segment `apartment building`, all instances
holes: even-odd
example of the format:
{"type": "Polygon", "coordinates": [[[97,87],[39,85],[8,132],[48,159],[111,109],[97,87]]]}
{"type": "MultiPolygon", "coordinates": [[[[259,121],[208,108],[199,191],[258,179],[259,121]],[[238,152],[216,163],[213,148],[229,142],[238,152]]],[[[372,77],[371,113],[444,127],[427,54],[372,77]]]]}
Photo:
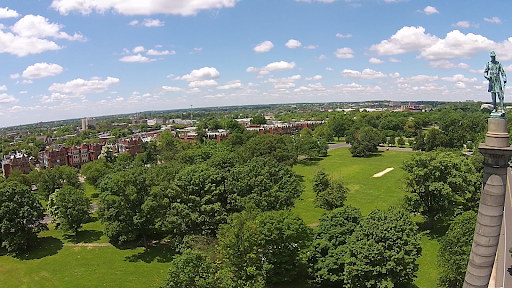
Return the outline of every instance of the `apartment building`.
{"type": "Polygon", "coordinates": [[[28,156],[24,154],[17,152],[15,154],[5,155],[2,161],[2,167],[3,175],[6,179],[7,178],[9,177],[13,169],[17,169],[26,174],[30,173],[31,170],[30,165],[30,160],[28,156]]]}

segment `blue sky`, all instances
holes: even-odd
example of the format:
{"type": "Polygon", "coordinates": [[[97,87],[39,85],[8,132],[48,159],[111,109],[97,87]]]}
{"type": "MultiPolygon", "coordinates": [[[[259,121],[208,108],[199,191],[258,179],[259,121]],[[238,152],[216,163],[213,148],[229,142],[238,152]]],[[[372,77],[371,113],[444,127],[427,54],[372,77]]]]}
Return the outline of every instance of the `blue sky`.
{"type": "Polygon", "coordinates": [[[334,0],[152,0],[39,0],[3,0],[0,7],[0,127],[44,121],[151,110],[166,110],[179,108],[271,103],[389,100],[443,100],[448,101],[471,100],[488,101],[489,97],[482,73],[490,51],[495,49],[507,72],[512,71],[512,37],[506,11],[511,11],[512,5],[509,1],[466,1],[334,0]]]}

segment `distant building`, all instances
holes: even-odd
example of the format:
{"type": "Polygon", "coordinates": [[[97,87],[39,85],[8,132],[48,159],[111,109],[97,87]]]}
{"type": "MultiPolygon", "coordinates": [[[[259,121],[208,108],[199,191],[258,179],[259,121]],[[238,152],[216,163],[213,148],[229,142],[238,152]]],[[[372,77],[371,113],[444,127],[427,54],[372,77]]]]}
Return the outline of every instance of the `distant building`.
{"type": "Polygon", "coordinates": [[[2,167],[3,175],[6,179],[7,178],[9,177],[13,169],[17,169],[21,171],[22,173],[26,174],[30,173],[31,168],[30,167],[30,161],[28,156],[24,154],[17,152],[15,154],[5,155],[3,160],[2,161],[2,167]]]}
{"type": "Polygon", "coordinates": [[[97,122],[95,118],[83,118],[82,121],[82,131],[87,131],[89,126],[96,126],[97,122]]]}
{"type": "Polygon", "coordinates": [[[61,145],[59,145],[55,148],[51,149],[47,149],[43,152],[42,153],[42,160],[44,167],[49,168],[54,168],[52,167],[59,166],[68,165],[67,157],[68,151],[68,149],[61,145]]]}
{"type": "Polygon", "coordinates": [[[494,108],[495,107],[491,104],[482,104],[481,107],[481,109],[486,109],[493,110],[494,108]]]}
{"type": "Polygon", "coordinates": [[[143,142],[141,138],[132,138],[130,139],[121,139],[117,145],[118,147],[118,152],[121,154],[128,153],[133,157],[134,157],[138,154],[143,152],[142,146],[142,142],[143,142]]]}
{"type": "Polygon", "coordinates": [[[103,145],[99,143],[93,144],[81,144],[79,148],[73,145],[70,149],[69,147],[67,152],[68,162],[68,166],[79,167],[89,162],[97,160],[102,150],[103,145]]]}

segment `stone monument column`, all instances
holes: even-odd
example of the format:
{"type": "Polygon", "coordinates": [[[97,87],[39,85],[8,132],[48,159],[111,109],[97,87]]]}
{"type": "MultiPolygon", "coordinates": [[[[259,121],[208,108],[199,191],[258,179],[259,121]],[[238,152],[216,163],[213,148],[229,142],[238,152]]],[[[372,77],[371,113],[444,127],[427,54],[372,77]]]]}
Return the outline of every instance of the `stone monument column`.
{"type": "Polygon", "coordinates": [[[501,117],[488,119],[488,130],[485,143],[480,144],[479,149],[484,156],[484,174],[483,183],[476,227],[469,261],[464,283],[463,288],[488,288],[499,242],[504,208],[507,180],[507,172],[509,160],[512,154],[512,148],[510,145],[509,135],[507,131],[507,119],[501,117]]]}

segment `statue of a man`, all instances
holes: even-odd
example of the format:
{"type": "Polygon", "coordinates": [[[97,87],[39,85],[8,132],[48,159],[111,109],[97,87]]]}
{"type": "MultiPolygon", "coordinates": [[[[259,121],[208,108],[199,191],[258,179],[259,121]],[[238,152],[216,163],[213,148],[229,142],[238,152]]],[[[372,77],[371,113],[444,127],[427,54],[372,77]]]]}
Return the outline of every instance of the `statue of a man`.
{"type": "Polygon", "coordinates": [[[507,82],[507,77],[502,65],[500,62],[496,61],[496,54],[493,50],[490,54],[491,60],[487,64],[484,71],[484,76],[489,82],[489,87],[488,92],[491,92],[492,96],[493,111],[491,112],[494,114],[501,114],[498,116],[504,116],[505,111],[504,106],[504,93],[501,81],[502,76],[505,85],[507,82]],[[502,108],[498,112],[496,100],[496,95],[498,95],[500,102],[502,108]]]}

